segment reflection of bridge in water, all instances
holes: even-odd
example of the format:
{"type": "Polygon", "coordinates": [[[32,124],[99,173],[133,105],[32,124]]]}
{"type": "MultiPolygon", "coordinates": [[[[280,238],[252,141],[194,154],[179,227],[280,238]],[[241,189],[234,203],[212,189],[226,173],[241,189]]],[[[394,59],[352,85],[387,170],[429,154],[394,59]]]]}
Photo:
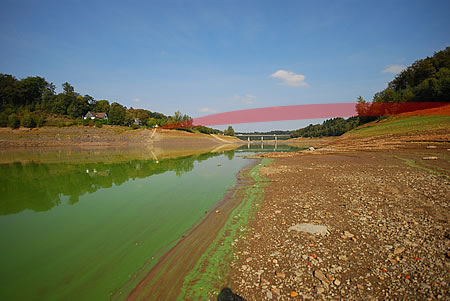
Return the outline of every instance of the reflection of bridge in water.
{"type": "Polygon", "coordinates": [[[238,152],[288,152],[301,150],[302,149],[291,145],[285,144],[273,143],[269,144],[259,143],[261,142],[257,143],[248,143],[247,145],[243,145],[237,149],[235,150],[238,152]]]}

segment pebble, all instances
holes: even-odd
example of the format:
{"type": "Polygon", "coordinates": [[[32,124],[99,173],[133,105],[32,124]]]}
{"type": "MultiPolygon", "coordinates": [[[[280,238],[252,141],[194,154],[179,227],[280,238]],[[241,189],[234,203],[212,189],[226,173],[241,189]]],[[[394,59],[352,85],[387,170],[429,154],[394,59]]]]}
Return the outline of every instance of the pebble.
{"type": "MultiPolygon", "coordinates": [[[[346,298],[352,300],[399,299],[445,299],[449,290],[448,271],[450,264],[447,234],[449,216],[448,191],[448,179],[405,164],[390,154],[382,158],[372,153],[363,160],[352,154],[351,156],[341,156],[339,161],[317,159],[299,160],[289,166],[281,164],[283,175],[272,173],[277,182],[266,193],[254,223],[248,229],[248,236],[237,241],[236,267],[247,267],[235,269],[237,276],[234,283],[237,293],[249,300],[291,299],[296,298],[313,300],[346,298]],[[326,227],[325,235],[312,235],[314,231],[302,231],[306,225],[326,227]],[[379,166],[370,164],[370,160],[379,160],[379,166]],[[294,174],[291,169],[303,172],[294,174]]],[[[420,154],[415,157],[416,162],[422,158],[420,154]]]]}

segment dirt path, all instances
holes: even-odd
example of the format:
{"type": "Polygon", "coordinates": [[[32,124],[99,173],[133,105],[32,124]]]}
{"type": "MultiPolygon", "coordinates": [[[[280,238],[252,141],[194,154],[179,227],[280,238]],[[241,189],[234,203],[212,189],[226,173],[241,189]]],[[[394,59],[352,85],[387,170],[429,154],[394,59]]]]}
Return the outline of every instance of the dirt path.
{"type": "Polygon", "coordinates": [[[445,299],[449,296],[450,240],[450,200],[449,183],[450,169],[448,143],[440,143],[434,148],[427,148],[428,144],[416,144],[402,149],[366,152],[329,153],[315,152],[279,155],[272,165],[261,169],[261,174],[272,182],[265,188],[265,197],[259,211],[250,224],[246,237],[238,242],[233,277],[232,290],[249,300],[274,300],[329,299],[362,300],[393,299],[445,299]],[[327,233],[314,234],[298,231],[300,223],[327,226],[327,233]],[[435,155],[438,159],[429,161],[421,159],[428,154],[435,155]]]}
{"type": "Polygon", "coordinates": [[[219,141],[226,143],[231,143],[231,142],[221,138],[216,135],[212,134],[211,135],[212,137],[219,141]]]}

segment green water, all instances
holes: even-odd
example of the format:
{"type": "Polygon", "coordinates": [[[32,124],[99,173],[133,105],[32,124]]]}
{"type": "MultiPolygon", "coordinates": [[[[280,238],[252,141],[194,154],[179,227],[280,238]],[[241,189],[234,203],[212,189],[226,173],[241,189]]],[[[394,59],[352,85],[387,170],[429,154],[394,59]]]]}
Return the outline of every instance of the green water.
{"type": "Polygon", "coordinates": [[[194,225],[211,210],[236,183],[236,173],[250,161],[234,154],[235,150],[223,153],[212,153],[157,161],[149,160],[131,160],[116,162],[78,163],[17,163],[0,165],[0,284],[0,300],[108,300],[112,296],[122,299],[148,271],[160,256],[172,246],[194,225]]]}

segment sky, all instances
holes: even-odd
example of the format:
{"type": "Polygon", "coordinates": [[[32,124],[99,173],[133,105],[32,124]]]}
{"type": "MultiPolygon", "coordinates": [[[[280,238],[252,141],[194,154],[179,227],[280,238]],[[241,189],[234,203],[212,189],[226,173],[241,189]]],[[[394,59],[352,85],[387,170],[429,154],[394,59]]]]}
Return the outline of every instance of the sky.
{"type": "MultiPolygon", "coordinates": [[[[316,1],[232,1],[110,1],[45,1],[1,0],[0,21],[0,73],[11,74],[20,79],[29,76],[41,76],[56,85],[60,92],[62,82],[70,82],[78,93],[121,103],[127,107],[142,108],[171,115],[178,110],[193,117],[216,113],[262,107],[343,102],[354,102],[359,95],[370,101],[374,94],[382,90],[405,67],[450,45],[450,1],[425,0],[421,1],[366,1],[360,0],[316,1]]],[[[296,129],[322,120],[299,120],[262,123],[232,125],[238,131],[296,129]]]]}

